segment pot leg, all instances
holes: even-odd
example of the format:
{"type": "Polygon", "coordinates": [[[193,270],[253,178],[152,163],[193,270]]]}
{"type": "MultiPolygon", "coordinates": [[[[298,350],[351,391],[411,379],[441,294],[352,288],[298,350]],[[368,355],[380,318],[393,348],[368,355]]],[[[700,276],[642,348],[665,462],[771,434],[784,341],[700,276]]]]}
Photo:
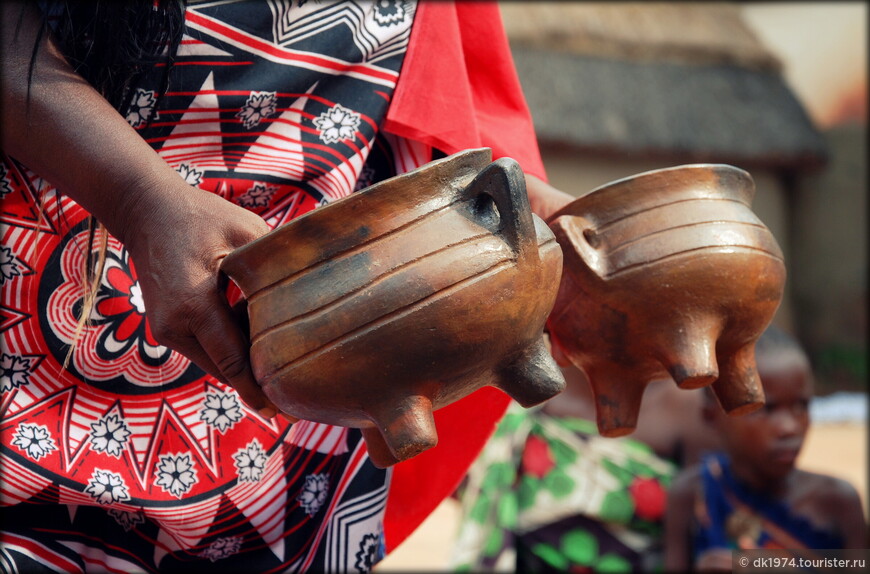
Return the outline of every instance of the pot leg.
{"type": "Polygon", "coordinates": [[[635,430],[637,422],[643,394],[649,381],[639,381],[631,373],[618,368],[603,370],[590,370],[587,374],[595,398],[597,423],[600,435],[607,437],[617,437],[629,434],[635,430]]]}
{"type": "Polygon", "coordinates": [[[404,400],[397,408],[387,409],[371,416],[376,427],[363,429],[363,436],[366,441],[370,458],[377,467],[384,468],[410,458],[436,445],[438,440],[432,410],[431,401],[426,397],[417,395],[404,400]]]}
{"type": "Polygon", "coordinates": [[[662,363],[680,389],[694,389],[711,385],[719,376],[719,370],[715,354],[716,341],[719,333],[710,333],[708,328],[703,327],[696,329],[684,326],[680,328],[664,331],[668,340],[659,346],[659,355],[662,359],[662,363]]]}
{"type": "Polygon", "coordinates": [[[366,444],[369,457],[373,464],[379,468],[386,468],[400,462],[392,453],[386,443],[383,436],[377,427],[369,427],[361,429],[362,434],[366,444]]]}
{"type": "Polygon", "coordinates": [[[546,346],[542,336],[533,344],[523,351],[519,357],[506,367],[498,369],[494,386],[498,387],[525,408],[531,407],[551,398],[564,390],[566,384],[565,379],[546,346]]]}
{"type": "Polygon", "coordinates": [[[720,357],[720,377],[712,386],[713,391],[724,411],[731,415],[741,415],[754,411],[764,405],[764,394],[758,374],[755,361],[755,340],[729,355],[720,357]]]}

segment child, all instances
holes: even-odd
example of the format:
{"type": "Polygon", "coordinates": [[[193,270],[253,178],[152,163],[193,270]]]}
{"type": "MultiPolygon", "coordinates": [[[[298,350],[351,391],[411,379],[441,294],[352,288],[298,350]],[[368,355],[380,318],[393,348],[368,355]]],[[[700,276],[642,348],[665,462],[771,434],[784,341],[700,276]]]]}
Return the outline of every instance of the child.
{"type": "Polygon", "coordinates": [[[771,327],[763,334],[756,347],[756,360],[766,397],[765,407],[745,416],[728,417],[716,404],[708,392],[704,416],[720,433],[724,451],[707,455],[701,463],[682,472],[671,485],[665,523],[665,570],[714,569],[731,570],[732,550],[756,548],[820,549],[864,548],[866,529],[860,498],[852,486],[840,479],[797,469],[795,465],[809,426],[808,405],[813,392],[809,361],[797,342],[779,329],[771,327]]]}

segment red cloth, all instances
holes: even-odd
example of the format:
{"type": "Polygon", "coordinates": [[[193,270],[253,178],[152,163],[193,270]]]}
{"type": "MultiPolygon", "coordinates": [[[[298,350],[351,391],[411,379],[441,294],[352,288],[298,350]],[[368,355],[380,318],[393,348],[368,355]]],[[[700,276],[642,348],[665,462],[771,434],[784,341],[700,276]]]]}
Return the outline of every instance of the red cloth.
{"type": "Polygon", "coordinates": [[[516,72],[496,2],[431,2],[419,1],[410,43],[384,126],[385,131],[410,139],[421,141],[449,154],[476,147],[492,147],[494,159],[507,156],[517,160],[525,172],[544,179],[545,174],[531,118],[516,72]]]}
{"type": "MultiPolygon", "coordinates": [[[[418,5],[410,43],[384,128],[395,135],[420,141],[449,154],[476,147],[491,147],[494,159],[508,156],[518,161],[525,172],[546,180],[530,114],[518,80],[497,4],[493,2],[448,2],[420,1],[418,5]]],[[[493,388],[485,388],[458,402],[436,411],[435,420],[439,436],[438,446],[396,466],[391,483],[384,525],[387,550],[391,551],[407,538],[439,504],[456,489],[470,466],[494,431],[509,403],[507,395],[493,388]]]]}

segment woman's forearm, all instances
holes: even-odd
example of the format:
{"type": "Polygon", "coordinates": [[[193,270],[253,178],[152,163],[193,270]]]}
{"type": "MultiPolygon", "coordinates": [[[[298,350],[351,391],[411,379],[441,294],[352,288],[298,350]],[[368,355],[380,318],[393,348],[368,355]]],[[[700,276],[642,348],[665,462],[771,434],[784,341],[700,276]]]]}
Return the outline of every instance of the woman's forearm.
{"type": "Polygon", "coordinates": [[[149,323],[157,341],[179,352],[239,392],[246,403],[266,416],[274,416],[275,410],[254,380],[248,359],[248,342],[224,297],[218,264],[229,252],[269,232],[262,218],[212,193],[188,185],[97,91],[75,73],[49,39],[38,50],[31,82],[27,73],[40,19],[30,4],[2,2],[2,91],[2,141],[3,151],[40,175],[98,219],[125,246],[135,264],[149,323]]]}
{"type": "Polygon", "coordinates": [[[530,174],[525,174],[526,185],[532,211],[541,218],[547,221],[560,209],[576,198],[567,193],[557,189],[540,179],[530,174]]]}
{"type": "Polygon", "coordinates": [[[75,200],[107,227],[112,234],[125,243],[128,226],[125,219],[142,199],[141,190],[148,189],[150,194],[159,194],[168,187],[184,185],[183,181],[104,98],[71,68],[49,37],[43,36],[34,63],[32,77],[28,77],[40,20],[33,3],[4,2],[2,6],[2,124],[2,146],[5,153],[21,162],[75,200]]]}

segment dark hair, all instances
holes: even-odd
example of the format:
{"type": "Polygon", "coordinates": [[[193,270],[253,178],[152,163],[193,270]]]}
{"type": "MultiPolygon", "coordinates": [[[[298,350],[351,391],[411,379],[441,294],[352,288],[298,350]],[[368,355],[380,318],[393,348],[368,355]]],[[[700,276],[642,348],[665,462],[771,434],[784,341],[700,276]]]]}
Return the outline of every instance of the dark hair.
{"type": "Polygon", "coordinates": [[[771,324],[761,335],[756,344],[756,356],[766,355],[789,350],[794,351],[802,355],[806,356],[805,350],[797,338],[781,328],[771,324]]]}
{"type": "Polygon", "coordinates": [[[183,33],[185,0],[61,0],[43,4],[43,24],[33,52],[30,73],[32,77],[35,58],[43,34],[50,30],[61,51],[75,71],[81,75],[119,111],[124,114],[135,92],[131,88],[144,73],[160,62],[166,65],[159,94],[164,93],[168,87],[169,72],[183,33]]]}

